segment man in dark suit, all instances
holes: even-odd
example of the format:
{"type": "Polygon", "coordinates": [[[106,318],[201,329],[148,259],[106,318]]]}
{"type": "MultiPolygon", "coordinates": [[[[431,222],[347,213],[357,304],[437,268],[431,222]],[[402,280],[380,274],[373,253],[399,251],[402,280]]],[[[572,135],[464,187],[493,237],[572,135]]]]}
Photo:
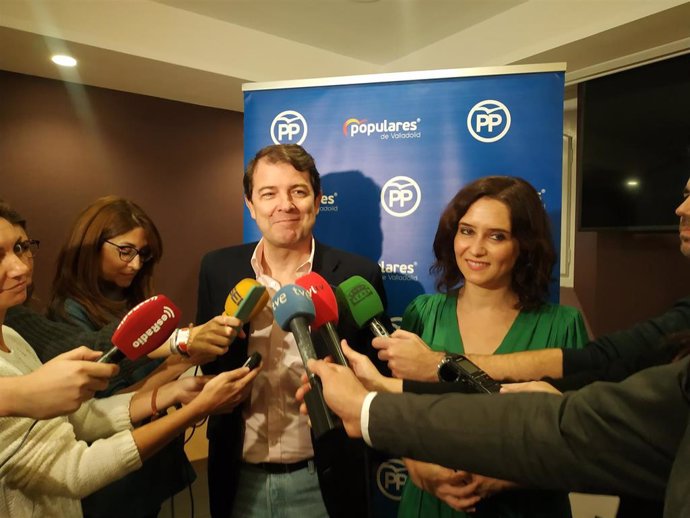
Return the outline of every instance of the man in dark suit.
{"type": "Polygon", "coordinates": [[[543,488],[631,495],[653,501],[665,500],[663,516],[667,518],[684,518],[690,515],[690,468],[690,429],[689,422],[690,380],[690,357],[680,361],[644,370],[619,383],[596,383],[562,396],[544,393],[530,393],[497,395],[461,394],[433,395],[399,394],[367,392],[349,368],[320,361],[310,361],[309,368],[322,379],[327,404],[342,418],[349,435],[363,438],[372,446],[390,453],[543,488]]]}
{"type": "MultiPolygon", "coordinates": [[[[251,396],[244,406],[230,414],[211,417],[208,428],[209,450],[208,470],[211,513],[214,518],[270,516],[276,508],[284,515],[302,518],[324,516],[367,516],[367,506],[363,443],[347,439],[344,433],[329,436],[327,443],[312,442],[306,419],[300,415],[294,395],[304,369],[293,337],[275,325],[269,305],[244,328],[245,337],[236,339],[227,354],[204,366],[204,372],[211,374],[240,367],[249,353],[260,352],[263,358],[262,371],[255,380],[251,396]]],[[[211,252],[202,259],[199,281],[197,321],[204,322],[223,309],[226,297],[237,282],[244,278],[256,278],[272,295],[283,286],[312,271],[319,273],[331,284],[338,284],[354,275],[361,275],[375,287],[385,304],[385,296],[380,269],[373,261],[315,242],[312,233],[321,198],[320,177],[312,157],[299,145],[275,145],[260,150],[248,166],[244,179],[245,202],[262,235],[260,242],[225,248],[211,252]]],[[[354,325],[340,322],[339,332],[357,344],[369,345],[371,337],[357,330],[354,325]]],[[[375,351],[369,346],[366,352],[376,360],[375,351]]]]}

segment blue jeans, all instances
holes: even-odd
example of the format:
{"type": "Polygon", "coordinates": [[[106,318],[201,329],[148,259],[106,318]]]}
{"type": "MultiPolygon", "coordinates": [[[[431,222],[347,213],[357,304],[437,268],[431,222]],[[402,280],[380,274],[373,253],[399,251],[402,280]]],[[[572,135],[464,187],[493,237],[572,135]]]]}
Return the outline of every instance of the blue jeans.
{"type": "Polygon", "coordinates": [[[242,466],[232,514],[232,518],[329,518],[322,498],[317,475],[313,462],[310,460],[308,467],[290,473],[280,474],[269,474],[260,469],[246,465],[242,466]]]}

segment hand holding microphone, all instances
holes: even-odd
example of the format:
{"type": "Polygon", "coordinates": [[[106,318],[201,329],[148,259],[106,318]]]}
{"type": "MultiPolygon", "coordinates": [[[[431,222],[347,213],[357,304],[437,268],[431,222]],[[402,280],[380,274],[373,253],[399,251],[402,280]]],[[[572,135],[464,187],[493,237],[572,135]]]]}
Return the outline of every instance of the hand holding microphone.
{"type": "Polygon", "coordinates": [[[313,320],[315,315],[314,306],[308,292],[303,288],[294,284],[288,284],[276,293],[272,300],[272,307],[275,319],[282,330],[292,332],[305,367],[311,389],[305,396],[309,415],[315,437],[319,438],[329,431],[338,427],[338,423],[329,410],[324,400],[321,386],[319,381],[306,365],[310,359],[318,359],[309,332],[309,323],[313,320]]]}
{"type": "MultiPolygon", "coordinates": [[[[308,365],[309,372],[317,376],[321,384],[319,388],[325,401],[330,409],[341,418],[347,435],[351,437],[361,437],[361,411],[367,391],[350,368],[321,360],[309,360],[308,365]]],[[[306,374],[303,378],[303,385],[299,387],[295,395],[300,404],[300,412],[312,416],[312,403],[309,396],[315,391],[306,374]]]]}
{"type": "Polygon", "coordinates": [[[191,330],[188,347],[188,352],[194,364],[202,364],[212,360],[216,357],[226,353],[230,345],[238,335],[243,337],[242,325],[255,317],[268,303],[268,294],[264,286],[254,279],[245,278],[238,282],[228,295],[225,302],[223,314],[212,319],[206,323],[195,327],[191,330]]]}
{"type": "Polygon", "coordinates": [[[396,378],[423,381],[438,381],[437,372],[438,363],[446,356],[444,352],[433,351],[420,337],[413,333],[402,330],[397,330],[388,337],[375,337],[372,341],[372,346],[378,350],[378,356],[382,361],[386,361],[392,373],[396,378]]]}

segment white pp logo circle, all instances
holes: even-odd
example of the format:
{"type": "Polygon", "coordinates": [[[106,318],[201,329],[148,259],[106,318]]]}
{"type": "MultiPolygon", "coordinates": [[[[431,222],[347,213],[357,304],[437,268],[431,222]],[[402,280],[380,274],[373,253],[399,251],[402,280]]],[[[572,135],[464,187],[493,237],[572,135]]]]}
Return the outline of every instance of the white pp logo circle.
{"type": "Polygon", "coordinates": [[[476,140],[487,143],[495,142],[503,138],[510,128],[511,122],[511,116],[507,107],[501,102],[494,100],[485,100],[476,104],[470,111],[467,118],[467,126],[469,131],[476,140]]]}
{"type": "Polygon", "coordinates": [[[418,207],[421,201],[421,191],[419,185],[411,178],[404,176],[397,176],[387,181],[384,185],[381,192],[381,204],[386,212],[395,217],[405,217],[413,213],[418,207]]]}
{"type": "Polygon", "coordinates": [[[390,459],[380,464],[377,470],[377,485],[382,494],[388,498],[395,501],[400,501],[402,489],[406,481],[408,476],[406,468],[403,462],[399,459],[390,459]]]}
{"type": "Polygon", "coordinates": [[[287,110],[280,113],[273,119],[270,130],[272,141],[276,144],[296,144],[300,145],[305,141],[308,131],[308,126],[305,118],[299,112],[292,110],[287,110]]]}

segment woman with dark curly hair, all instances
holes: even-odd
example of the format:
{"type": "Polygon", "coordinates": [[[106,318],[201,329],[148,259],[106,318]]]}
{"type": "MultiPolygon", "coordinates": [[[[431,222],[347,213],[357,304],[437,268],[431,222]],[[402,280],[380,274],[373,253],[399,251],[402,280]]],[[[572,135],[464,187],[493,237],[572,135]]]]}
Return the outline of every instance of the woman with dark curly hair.
{"type": "MultiPolygon", "coordinates": [[[[582,347],[588,338],[582,317],[576,309],[547,302],[548,287],[556,255],[551,239],[549,221],[539,195],[529,183],[519,178],[503,176],[492,176],[479,179],[460,189],[441,215],[433,246],[436,259],[432,269],[437,275],[438,294],[418,296],[405,310],[401,327],[418,335],[434,350],[456,353],[500,354],[524,350],[554,347],[582,347]]],[[[406,459],[410,476],[400,503],[399,517],[466,517],[471,510],[474,518],[563,518],[571,516],[566,493],[515,490],[515,484],[406,459]]]]}

